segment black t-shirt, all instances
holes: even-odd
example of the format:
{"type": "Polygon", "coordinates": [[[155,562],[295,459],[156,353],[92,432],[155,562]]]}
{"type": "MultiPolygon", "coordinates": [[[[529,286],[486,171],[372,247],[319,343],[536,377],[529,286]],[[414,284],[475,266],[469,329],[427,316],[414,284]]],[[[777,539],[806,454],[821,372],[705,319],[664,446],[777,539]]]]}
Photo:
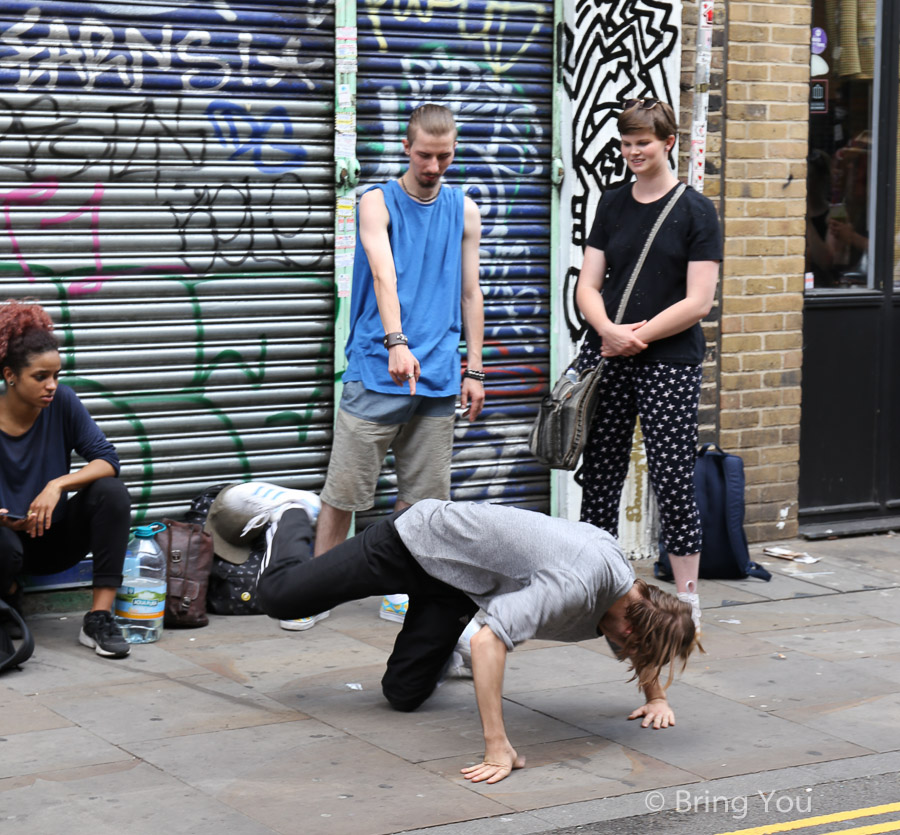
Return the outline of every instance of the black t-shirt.
{"type": "MultiPolygon", "coordinates": [[[[662,311],[686,297],[687,266],[689,261],[721,261],[723,256],[719,222],[713,202],[689,187],[675,205],[659,230],[632,291],[622,322],[626,324],[651,319],[662,311]]],[[[587,244],[604,252],[608,271],[603,281],[602,294],[608,317],[614,320],[623,293],[653,225],[670,198],[674,189],[658,200],[645,204],[632,198],[632,183],[603,193],[587,244]]],[[[702,362],[705,344],[699,323],[684,331],[649,344],[648,348],[636,356],[636,360],[694,364],[702,362]]],[[[590,327],[586,338],[598,351],[603,339],[590,327]]]]}

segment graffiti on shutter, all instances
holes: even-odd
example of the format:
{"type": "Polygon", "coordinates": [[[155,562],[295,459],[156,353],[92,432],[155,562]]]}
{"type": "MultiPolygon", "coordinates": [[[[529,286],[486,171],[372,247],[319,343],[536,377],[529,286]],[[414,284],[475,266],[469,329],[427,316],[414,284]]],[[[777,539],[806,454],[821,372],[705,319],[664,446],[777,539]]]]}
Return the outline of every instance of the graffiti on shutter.
{"type": "Polygon", "coordinates": [[[7,0],[0,16],[0,261],[6,297],[38,299],[54,315],[63,344],[63,373],[119,450],[139,519],[184,511],[188,500],[208,483],[255,478],[317,489],[324,476],[332,415],[333,139],[333,11],[329,0],[262,6],[243,6],[220,0],[207,4],[157,3],[153,5],[7,0]]]}
{"type": "MultiPolygon", "coordinates": [[[[481,283],[485,298],[485,362],[487,398],[483,417],[473,424],[458,421],[452,467],[454,499],[495,500],[546,511],[550,508],[548,471],[536,463],[527,450],[527,435],[549,374],[549,248],[553,27],[553,3],[424,2],[413,9],[401,0],[371,1],[359,5],[358,153],[362,166],[362,187],[400,175],[406,167],[400,141],[411,110],[425,102],[444,104],[456,114],[459,133],[457,155],[444,180],[459,187],[478,204],[482,214],[481,283]]],[[[379,487],[376,513],[391,505],[394,475],[389,462],[379,487]]]]}

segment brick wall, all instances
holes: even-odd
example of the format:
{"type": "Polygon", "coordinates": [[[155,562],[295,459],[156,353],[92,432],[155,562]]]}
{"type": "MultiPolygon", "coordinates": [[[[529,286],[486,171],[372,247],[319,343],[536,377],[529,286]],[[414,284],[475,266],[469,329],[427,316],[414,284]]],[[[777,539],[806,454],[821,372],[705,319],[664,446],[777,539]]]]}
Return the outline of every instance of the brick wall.
{"type": "Polygon", "coordinates": [[[777,3],[733,0],[727,3],[723,172],[725,253],[720,300],[719,442],[724,449],[742,455],[746,471],[746,531],[752,542],[796,535],[801,381],[803,284],[805,233],[805,189],[808,119],[809,44],[811,16],[810,0],[781,0],[777,3]]]}
{"type": "MultiPolygon", "coordinates": [[[[724,85],[724,40],[726,13],[724,0],[719,0],[714,7],[714,15],[710,72],[706,151],[705,156],[704,192],[717,206],[722,217],[722,141],[724,85]]],[[[679,118],[679,148],[678,171],[681,180],[688,182],[691,147],[691,130],[693,114],[697,30],[699,9],[696,0],[686,0],[682,8],[682,67],[679,118]]],[[[703,323],[707,346],[704,364],[699,415],[700,443],[716,442],[718,438],[719,400],[719,382],[720,306],[718,302],[703,323]]]]}

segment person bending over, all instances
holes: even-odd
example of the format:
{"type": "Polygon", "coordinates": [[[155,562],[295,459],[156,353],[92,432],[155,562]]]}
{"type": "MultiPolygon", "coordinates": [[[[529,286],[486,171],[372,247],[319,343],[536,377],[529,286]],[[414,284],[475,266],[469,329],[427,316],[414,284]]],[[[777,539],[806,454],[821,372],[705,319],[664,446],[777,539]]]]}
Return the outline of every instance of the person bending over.
{"type": "Polygon", "coordinates": [[[605,636],[621,660],[629,662],[646,701],[629,715],[644,727],[667,728],[676,721],[665,692],[673,673],[664,687],[659,681],[662,668],[680,661],[682,668],[697,644],[690,604],[636,579],[631,566],[612,535],[589,524],[548,517],[534,512],[497,505],[427,499],[371,525],[360,534],[313,559],[310,554],[313,531],[305,510],[291,504],[274,511],[258,582],[258,599],[268,615],[281,619],[331,608],[348,601],[405,589],[410,603],[382,680],[383,693],[393,708],[412,712],[430,696],[440,680],[463,629],[480,609],[481,629],[471,638],[471,661],[476,696],[486,748],[482,763],[462,770],[474,782],[496,783],[524,764],[506,735],[502,713],[502,688],[506,656],[517,645],[530,638],[575,642],[605,636]]]}

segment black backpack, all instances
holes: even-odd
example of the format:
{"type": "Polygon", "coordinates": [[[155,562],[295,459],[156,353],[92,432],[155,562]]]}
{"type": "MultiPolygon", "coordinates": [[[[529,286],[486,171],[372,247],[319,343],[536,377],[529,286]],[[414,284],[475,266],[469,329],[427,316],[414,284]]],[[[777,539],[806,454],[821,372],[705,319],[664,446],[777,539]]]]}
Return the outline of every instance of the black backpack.
{"type": "Polygon", "coordinates": [[[257,578],[266,547],[265,536],[260,536],[253,544],[250,554],[243,564],[233,564],[216,556],[213,561],[213,567],[210,575],[206,601],[209,612],[221,615],[253,615],[264,614],[257,597],[257,578]]]}
{"type": "Polygon", "coordinates": [[[18,612],[1,599],[0,602],[0,673],[16,668],[30,658],[34,649],[34,640],[29,628],[18,612]],[[12,623],[18,624],[22,635],[21,641],[17,648],[7,628],[12,623]]]}
{"type": "MultiPolygon", "coordinates": [[[[716,444],[705,444],[698,452],[694,474],[695,493],[702,526],[702,549],[700,558],[699,577],[707,579],[741,579],[751,576],[768,581],[772,578],[770,572],[750,559],[747,540],[743,525],[744,517],[744,471],[742,458],[723,452],[716,444]]],[[[671,567],[664,541],[660,539],[659,560],[654,566],[654,574],[658,579],[672,581],[671,567]]]]}

